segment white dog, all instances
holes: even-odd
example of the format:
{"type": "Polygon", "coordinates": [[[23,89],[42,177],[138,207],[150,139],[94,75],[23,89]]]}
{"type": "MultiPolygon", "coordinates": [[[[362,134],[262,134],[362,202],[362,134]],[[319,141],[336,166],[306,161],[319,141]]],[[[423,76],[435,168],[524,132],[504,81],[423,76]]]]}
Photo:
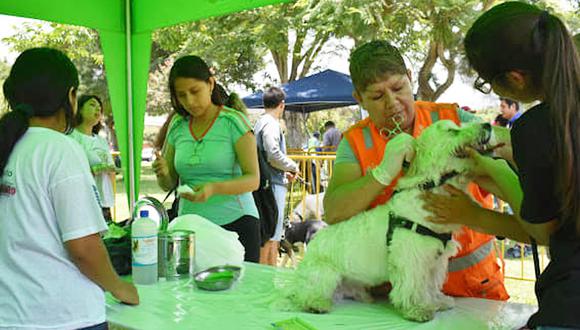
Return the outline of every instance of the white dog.
{"type": "Polygon", "coordinates": [[[348,295],[355,299],[369,302],[373,300],[367,293],[366,288],[388,282],[392,284],[390,299],[395,308],[401,312],[405,318],[417,321],[427,321],[432,319],[437,311],[452,308],[455,301],[440,291],[446,278],[448,259],[458,251],[458,244],[451,239],[451,233],[460,226],[435,224],[424,220],[429,213],[424,210],[419,195],[427,189],[438,193],[444,191],[440,186],[446,182],[464,190],[468,182],[464,175],[470,163],[459,156],[462,149],[468,146],[483,149],[491,138],[491,126],[487,124],[475,124],[459,127],[450,121],[438,121],[426,129],[415,141],[416,156],[406,174],[398,182],[395,193],[388,203],[357,215],[347,220],[320,230],[310,244],[304,259],[294,274],[283,281],[283,293],[295,307],[312,312],[329,312],[333,303],[333,296],[348,295]]]}
{"type": "Polygon", "coordinates": [[[309,194],[305,195],[303,199],[299,202],[288,217],[291,222],[298,222],[317,219],[318,220],[322,220],[324,215],[323,201],[325,193],[323,192],[316,194],[309,194]]]}

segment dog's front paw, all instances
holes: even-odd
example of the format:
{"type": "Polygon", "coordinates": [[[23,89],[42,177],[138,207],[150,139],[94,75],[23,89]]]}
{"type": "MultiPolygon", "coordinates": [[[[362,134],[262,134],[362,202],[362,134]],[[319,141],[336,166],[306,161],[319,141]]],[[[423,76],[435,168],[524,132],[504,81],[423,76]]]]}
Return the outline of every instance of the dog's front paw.
{"type": "Polygon", "coordinates": [[[353,300],[365,303],[373,303],[374,299],[364,286],[352,284],[347,284],[343,283],[341,287],[335,291],[334,296],[334,300],[338,301],[344,299],[353,299],[353,300]]]}
{"type": "Polygon", "coordinates": [[[438,299],[437,304],[438,302],[438,311],[442,311],[451,309],[455,307],[455,302],[453,298],[442,294],[438,299]]]}
{"type": "Polygon", "coordinates": [[[310,313],[319,314],[324,314],[330,312],[332,306],[332,302],[330,301],[321,301],[319,302],[310,304],[304,308],[305,311],[310,313]]]}
{"type": "Polygon", "coordinates": [[[353,296],[354,300],[365,303],[367,303],[369,304],[374,302],[374,299],[370,293],[365,289],[361,290],[359,290],[359,292],[355,295],[353,296]]]}
{"type": "Polygon", "coordinates": [[[430,308],[429,309],[421,308],[414,308],[404,311],[402,311],[403,315],[403,317],[409,320],[415,321],[418,322],[425,322],[429,321],[433,319],[435,315],[435,310],[430,308]]]}

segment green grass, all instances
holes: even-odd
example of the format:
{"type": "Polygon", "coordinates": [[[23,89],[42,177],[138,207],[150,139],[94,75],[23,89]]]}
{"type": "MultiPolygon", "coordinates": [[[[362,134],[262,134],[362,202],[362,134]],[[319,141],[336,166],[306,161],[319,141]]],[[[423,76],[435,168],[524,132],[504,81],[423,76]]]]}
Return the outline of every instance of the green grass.
{"type": "MultiPolygon", "coordinates": [[[[511,297],[509,301],[514,302],[537,305],[537,302],[534,290],[535,278],[534,264],[531,256],[525,258],[511,259],[505,259],[505,272],[506,276],[517,278],[515,279],[505,278],[505,284],[506,288],[511,297]]],[[[548,259],[544,248],[540,248],[540,269],[543,270],[547,265],[549,260],[548,259]]]]}
{"type": "MultiPolygon", "coordinates": [[[[160,201],[164,199],[167,193],[162,190],[157,184],[155,175],[151,167],[151,162],[142,162],[140,185],[140,197],[149,196],[154,197],[160,201]]],[[[130,217],[124,180],[122,175],[117,175],[115,201],[116,208],[114,218],[117,221],[121,221],[130,217]]],[[[168,209],[173,201],[173,196],[170,196],[165,204],[168,209]]]]}

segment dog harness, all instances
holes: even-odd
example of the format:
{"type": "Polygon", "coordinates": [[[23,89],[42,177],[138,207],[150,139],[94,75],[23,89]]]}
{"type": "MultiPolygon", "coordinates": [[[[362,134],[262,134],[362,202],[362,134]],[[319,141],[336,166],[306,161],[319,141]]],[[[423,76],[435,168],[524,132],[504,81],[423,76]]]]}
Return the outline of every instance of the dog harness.
{"type": "Polygon", "coordinates": [[[410,230],[415,232],[418,234],[435,238],[441,241],[445,248],[448,241],[451,240],[452,236],[450,233],[445,233],[443,234],[437,233],[428,228],[410,220],[407,218],[397,215],[393,212],[389,212],[389,226],[387,232],[386,238],[386,242],[387,246],[390,246],[395,228],[402,228],[410,230]]]}
{"type": "MultiPolygon", "coordinates": [[[[507,300],[509,296],[503,284],[503,274],[497,262],[497,255],[493,248],[488,248],[494,246],[494,236],[476,232],[463,226],[461,231],[452,236],[461,246],[457,255],[449,259],[449,271],[447,281],[443,287],[443,292],[452,296],[475,297],[502,300],[507,300]]],[[[343,138],[347,140],[359,163],[363,177],[368,170],[380,164],[383,157],[388,138],[381,134],[370,118],[365,118],[343,133],[343,138]],[[368,144],[363,131],[369,129],[372,144],[368,144]]],[[[431,113],[436,112],[439,120],[450,120],[460,125],[457,104],[415,101],[415,120],[413,130],[413,136],[418,137],[422,131],[432,123],[431,113]]],[[[468,189],[470,193],[476,200],[487,208],[491,208],[493,204],[491,196],[484,193],[474,184],[469,184],[468,189]]],[[[400,174],[376,199],[371,202],[369,209],[385,204],[392,196],[400,174]]],[[[429,181],[422,184],[421,189],[432,189],[435,185],[447,180],[442,178],[439,183],[429,181]]]]}
{"type": "MultiPolygon", "coordinates": [[[[441,186],[447,182],[449,180],[458,175],[459,175],[459,172],[455,171],[451,171],[442,175],[438,183],[437,184],[434,180],[430,180],[423,183],[419,184],[417,188],[424,191],[433,189],[437,187],[441,186]]],[[[397,193],[403,190],[399,189],[394,191],[393,196],[397,193]]],[[[409,189],[411,188],[406,188],[409,189]]]]}
{"type": "MultiPolygon", "coordinates": [[[[437,233],[428,228],[413,221],[407,218],[397,215],[393,212],[389,212],[389,224],[387,232],[387,246],[390,246],[393,233],[395,228],[405,228],[425,236],[430,236],[438,239],[443,242],[444,248],[451,238],[452,234],[443,234],[437,233]]],[[[434,180],[430,180],[418,185],[418,188],[422,190],[431,190],[444,184],[449,180],[459,174],[456,170],[443,174],[437,184],[434,180]]],[[[393,194],[393,196],[402,191],[397,189],[393,194]]]]}

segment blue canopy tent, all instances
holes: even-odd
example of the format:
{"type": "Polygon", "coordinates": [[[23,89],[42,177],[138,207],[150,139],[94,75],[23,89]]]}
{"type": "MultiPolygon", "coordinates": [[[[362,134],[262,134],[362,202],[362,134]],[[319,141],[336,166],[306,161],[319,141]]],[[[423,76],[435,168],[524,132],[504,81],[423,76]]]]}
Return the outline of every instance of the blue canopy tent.
{"type": "MultiPolygon", "coordinates": [[[[285,102],[287,111],[300,112],[303,114],[326,109],[348,106],[358,104],[352,96],[353,86],[349,75],[331,70],[326,70],[319,73],[294,81],[288,83],[281,86],[286,94],[285,102]]],[[[262,99],[262,92],[257,92],[242,99],[249,108],[263,108],[262,99]]]]}

